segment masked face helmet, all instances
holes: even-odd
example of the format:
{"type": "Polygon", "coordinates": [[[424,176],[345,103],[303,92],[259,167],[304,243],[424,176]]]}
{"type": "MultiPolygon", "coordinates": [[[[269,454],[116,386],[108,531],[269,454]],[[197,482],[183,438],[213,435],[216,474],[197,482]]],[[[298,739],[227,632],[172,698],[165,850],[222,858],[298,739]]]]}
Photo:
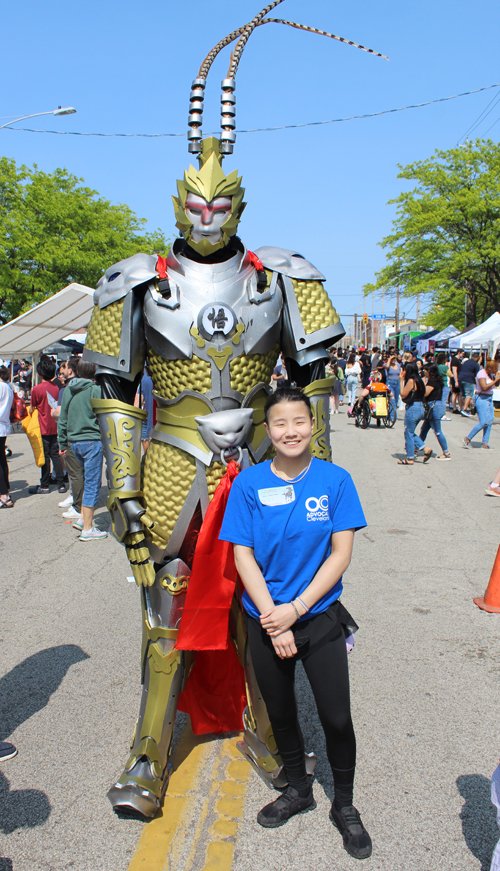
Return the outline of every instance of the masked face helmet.
{"type": "Polygon", "coordinates": [[[176,225],[189,245],[204,257],[227,245],[231,236],[235,236],[245,204],[243,200],[244,190],[241,185],[242,179],[235,170],[226,176],[221,166],[222,156],[219,149],[220,143],[218,139],[210,137],[201,142],[200,167],[198,171],[192,166],[184,173],[184,179],[177,182],[178,196],[173,198],[176,221],[176,225]]]}

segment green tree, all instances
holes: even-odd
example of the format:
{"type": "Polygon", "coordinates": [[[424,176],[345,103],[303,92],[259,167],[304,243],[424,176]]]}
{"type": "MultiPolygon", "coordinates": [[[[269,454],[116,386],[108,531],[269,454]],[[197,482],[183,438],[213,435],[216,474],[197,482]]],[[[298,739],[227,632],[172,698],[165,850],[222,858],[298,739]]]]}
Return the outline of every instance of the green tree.
{"type": "Polygon", "coordinates": [[[453,322],[457,327],[463,327],[466,304],[469,320],[478,323],[500,309],[500,146],[490,141],[478,140],[465,146],[443,151],[437,150],[431,158],[401,168],[398,177],[418,184],[389,203],[398,205],[392,233],[381,241],[381,247],[387,250],[387,264],[376,276],[376,281],[363,288],[365,295],[383,287],[390,293],[400,286],[402,295],[431,294],[431,305],[425,321],[440,329],[453,322]]]}
{"type": "Polygon", "coordinates": [[[145,219],[139,219],[126,204],[114,205],[99,196],[97,192],[83,185],[83,181],[60,168],[48,175],[37,168],[17,167],[14,160],[0,157],[0,324],[10,320],[64,287],[73,281],[92,287],[111,264],[138,252],[165,254],[168,249],[168,242],[161,230],[151,233],[144,232],[145,219]]]}

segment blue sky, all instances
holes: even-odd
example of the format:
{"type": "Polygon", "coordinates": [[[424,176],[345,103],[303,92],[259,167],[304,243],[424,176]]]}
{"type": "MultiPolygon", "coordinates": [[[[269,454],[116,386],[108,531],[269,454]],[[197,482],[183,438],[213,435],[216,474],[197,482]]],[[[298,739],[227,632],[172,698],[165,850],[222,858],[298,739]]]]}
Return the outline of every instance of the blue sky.
{"type": "MultiPolygon", "coordinates": [[[[224,35],[249,20],[261,8],[256,0],[175,3],[156,0],[89,0],[85,3],[21,0],[3,7],[1,119],[66,105],[77,107],[76,116],[34,119],[19,125],[40,129],[109,133],[185,133],[191,82],[207,52],[224,35]]],[[[389,55],[390,63],[326,38],[271,24],[256,30],[245,49],[237,77],[237,128],[264,127],[324,120],[393,108],[475,89],[500,81],[498,58],[498,3],[488,0],[473,4],[464,0],[422,0],[418,3],[357,0],[342,4],[325,0],[287,0],[271,14],[328,30],[389,55]]],[[[248,205],[239,232],[251,250],[267,244],[296,249],[326,274],[329,293],[348,328],[351,313],[363,311],[361,288],[385,262],[378,242],[390,231],[394,208],[386,204],[404,188],[396,166],[429,157],[436,148],[452,148],[500,89],[423,108],[375,118],[292,130],[238,135],[234,156],[225,159],[225,172],[237,168],[243,175],[248,205]]],[[[65,136],[1,130],[1,154],[48,171],[62,165],[113,202],[125,202],[153,228],[159,227],[170,237],[175,231],[171,198],[176,180],[190,163],[185,138],[135,139],[65,136]]],[[[205,104],[205,134],[219,129],[220,80],[226,76],[230,52],[226,49],[211,69],[205,104]]],[[[481,136],[500,116],[500,102],[473,134],[481,136]]],[[[498,142],[500,120],[487,135],[498,142]]],[[[411,314],[415,303],[407,301],[400,307],[411,314]]]]}

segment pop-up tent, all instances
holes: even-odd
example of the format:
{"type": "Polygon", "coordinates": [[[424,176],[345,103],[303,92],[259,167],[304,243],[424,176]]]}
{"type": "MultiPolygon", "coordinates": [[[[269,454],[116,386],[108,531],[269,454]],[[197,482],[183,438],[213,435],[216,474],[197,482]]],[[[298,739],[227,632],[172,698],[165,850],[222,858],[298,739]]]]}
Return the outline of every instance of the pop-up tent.
{"type": "Polygon", "coordinates": [[[482,324],[449,340],[449,348],[454,349],[462,348],[465,349],[487,350],[490,342],[494,342],[494,349],[500,345],[500,313],[496,312],[482,324]]]}
{"type": "Polygon", "coordinates": [[[413,339],[411,343],[412,347],[415,347],[419,355],[422,355],[430,350],[432,346],[428,345],[431,339],[434,343],[435,336],[439,330],[435,329],[424,333],[419,334],[418,336],[413,339]]]}
{"type": "Polygon", "coordinates": [[[0,358],[20,357],[37,354],[45,348],[88,324],[93,306],[93,289],[73,282],[62,290],[13,320],[0,327],[0,358]]]}
{"type": "Polygon", "coordinates": [[[459,335],[460,331],[453,325],[450,325],[433,337],[433,339],[436,345],[441,345],[443,346],[448,343],[449,340],[459,335]]]}

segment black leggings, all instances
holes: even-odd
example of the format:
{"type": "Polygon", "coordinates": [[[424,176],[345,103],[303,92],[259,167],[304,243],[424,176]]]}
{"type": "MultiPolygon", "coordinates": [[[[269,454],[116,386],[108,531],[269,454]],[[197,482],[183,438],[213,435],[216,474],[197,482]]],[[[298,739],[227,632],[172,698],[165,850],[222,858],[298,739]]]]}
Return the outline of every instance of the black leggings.
{"type": "Polygon", "coordinates": [[[5,451],[6,437],[0,437],[0,495],[8,495],[9,491],[9,473],[5,451]]]}
{"type": "Polygon", "coordinates": [[[356,757],[356,741],[351,717],[348,666],[344,631],[337,614],[340,603],[335,603],[326,612],[292,626],[298,653],[293,658],[281,659],[275,653],[271,640],[257,619],[247,616],[248,639],[252,661],[260,691],[265,702],[277,745],[282,757],[300,750],[303,759],[304,743],[298,719],[296,696],[294,688],[296,660],[301,659],[314,695],[320,720],[325,734],[327,753],[337,786],[349,779],[352,787],[356,757]]]}

